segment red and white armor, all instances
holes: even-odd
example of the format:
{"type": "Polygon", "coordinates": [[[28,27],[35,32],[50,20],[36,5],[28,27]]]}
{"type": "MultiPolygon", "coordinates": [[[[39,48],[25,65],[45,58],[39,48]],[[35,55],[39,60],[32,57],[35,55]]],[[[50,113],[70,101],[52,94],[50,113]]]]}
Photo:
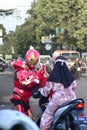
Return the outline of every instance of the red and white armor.
{"type": "Polygon", "coordinates": [[[29,99],[32,95],[32,87],[34,87],[37,83],[39,87],[43,87],[45,85],[47,77],[44,77],[44,75],[46,67],[44,66],[41,70],[37,72],[35,69],[35,66],[39,59],[39,54],[36,50],[32,49],[30,50],[28,50],[25,57],[26,61],[27,62],[20,61],[22,60],[17,60],[12,63],[12,66],[14,70],[14,84],[13,93],[10,98],[10,100],[14,105],[16,110],[20,111],[24,113],[32,118],[33,116],[32,117],[32,112],[31,108],[29,104],[29,99]]]}

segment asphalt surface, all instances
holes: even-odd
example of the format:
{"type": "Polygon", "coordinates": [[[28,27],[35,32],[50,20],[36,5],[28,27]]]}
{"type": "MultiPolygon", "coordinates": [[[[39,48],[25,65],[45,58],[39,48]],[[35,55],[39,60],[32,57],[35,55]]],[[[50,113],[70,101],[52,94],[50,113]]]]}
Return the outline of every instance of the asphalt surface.
{"type": "MultiPolygon", "coordinates": [[[[86,87],[87,83],[86,85],[87,81],[87,74],[82,74],[81,78],[81,82],[80,83],[78,79],[77,82],[79,83],[78,86],[77,91],[76,89],[77,98],[82,97],[85,101],[85,112],[87,115],[87,96],[86,93],[87,93],[86,89],[87,91],[86,87]],[[85,84],[85,87],[82,85],[85,84]],[[85,88],[82,88],[83,87],[85,88]]],[[[41,111],[38,104],[39,99],[35,99],[31,98],[30,100],[30,104],[32,108],[35,118],[36,120],[40,114],[41,111]]],[[[0,99],[0,109],[14,109],[13,103],[12,105],[9,100],[9,95],[5,95],[7,96],[3,96],[3,99],[0,99]]],[[[11,71],[9,72],[8,70],[8,76],[9,74],[10,78],[14,78],[11,76],[13,76],[13,72],[11,71]]],[[[4,72],[3,75],[6,73],[7,75],[7,72],[4,72]]],[[[3,80],[3,78],[1,76],[0,78],[2,78],[1,80],[3,80]]],[[[12,85],[12,83],[9,83],[9,85],[12,85]]],[[[10,93],[9,90],[8,93],[10,93]]]]}

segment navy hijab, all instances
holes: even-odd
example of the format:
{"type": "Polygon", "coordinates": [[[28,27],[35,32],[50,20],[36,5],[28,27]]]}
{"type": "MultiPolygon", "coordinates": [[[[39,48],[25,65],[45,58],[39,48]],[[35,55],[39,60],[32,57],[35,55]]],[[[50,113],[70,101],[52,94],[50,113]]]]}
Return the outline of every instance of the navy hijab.
{"type": "Polygon", "coordinates": [[[74,80],[75,80],[72,74],[68,68],[66,64],[65,58],[61,56],[60,56],[56,58],[56,61],[53,69],[47,81],[53,82],[60,83],[64,85],[64,89],[65,88],[69,87],[74,80]]]}

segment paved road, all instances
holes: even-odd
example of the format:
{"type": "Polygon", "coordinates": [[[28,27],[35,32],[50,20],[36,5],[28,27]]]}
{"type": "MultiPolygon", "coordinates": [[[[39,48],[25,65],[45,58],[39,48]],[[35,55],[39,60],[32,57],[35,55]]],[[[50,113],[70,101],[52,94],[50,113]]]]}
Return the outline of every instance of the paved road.
{"type": "MultiPolygon", "coordinates": [[[[6,70],[4,73],[0,73],[0,109],[5,109],[10,108],[8,109],[13,109],[13,105],[9,102],[9,98],[12,92],[13,88],[13,72],[11,71],[6,70]]],[[[82,75],[81,79],[79,80],[77,80],[78,86],[76,91],[77,97],[78,98],[83,98],[85,101],[85,112],[87,115],[87,75],[82,75]]],[[[40,112],[40,109],[38,105],[38,99],[35,99],[31,98],[30,103],[32,107],[33,111],[33,112],[36,118],[39,114],[40,112]]]]}
{"type": "Polygon", "coordinates": [[[81,79],[79,80],[77,80],[78,88],[77,86],[76,92],[77,98],[83,98],[85,102],[85,112],[87,116],[87,74],[83,74],[81,79]]]}
{"type": "MultiPolygon", "coordinates": [[[[14,109],[14,106],[10,103],[9,99],[11,94],[12,94],[13,90],[13,71],[12,71],[8,69],[6,69],[5,72],[1,73],[3,72],[0,72],[0,109],[14,109]]],[[[38,117],[39,113],[40,113],[40,109],[38,105],[38,99],[35,99],[31,98],[30,101],[30,103],[33,109],[33,112],[35,116],[35,118],[38,117]]]]}

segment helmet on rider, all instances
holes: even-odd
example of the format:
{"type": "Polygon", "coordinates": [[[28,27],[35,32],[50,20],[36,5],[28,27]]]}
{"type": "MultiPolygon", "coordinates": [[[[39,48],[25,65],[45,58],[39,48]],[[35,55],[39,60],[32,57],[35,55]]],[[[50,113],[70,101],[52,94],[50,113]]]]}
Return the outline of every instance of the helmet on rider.
{"type": "Polygon", "coordinates": [[[58,51],[54,51],[52,55],[52,59],[55,61],[58,56],[60,56],[60,53],[58,51]]]}
{"type": "Polygon", "coordinates": [[[16,110],[8,109],[2,109],[4,110],[0,110],[0,130],[39,130],[39,129],[35,122],[28,117],[24,114],[23,113],[16,110]],[[10,119],[9,117],[10,114],[10,119]]]}
{"type": "Polygon", "coordinates": [[[39,60],[39,52],[37,50],[33,49],[29,49],[26,53],[25,58],[27,63],[30,68],[34,68],[34,67],[37,63],[39,60]]]}

